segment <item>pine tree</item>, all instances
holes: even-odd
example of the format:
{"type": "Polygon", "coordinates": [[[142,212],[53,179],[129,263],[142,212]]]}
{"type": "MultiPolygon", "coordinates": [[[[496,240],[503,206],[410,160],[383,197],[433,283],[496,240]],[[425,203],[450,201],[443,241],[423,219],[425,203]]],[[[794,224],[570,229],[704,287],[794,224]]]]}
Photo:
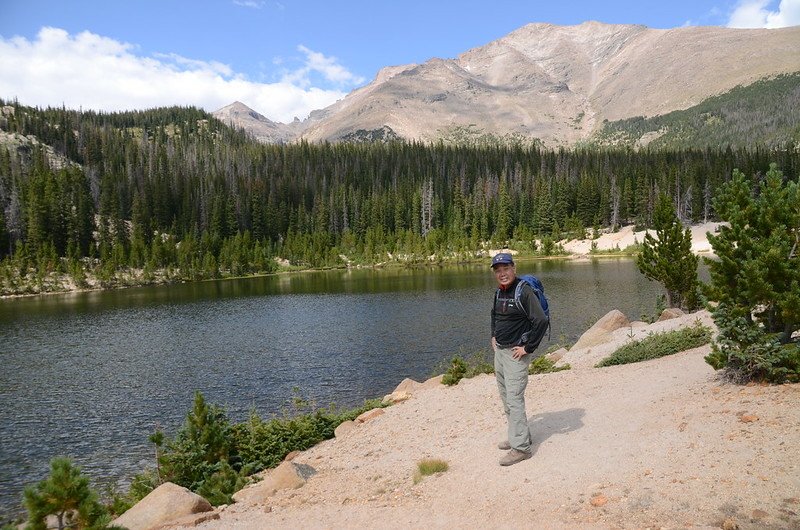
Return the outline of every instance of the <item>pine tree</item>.
{"type": "Polygon", "coordinates": [[[720,338],[715,345],[715,351],[707,360],[717,368],[726,367],[733,378],[738,380],[759,379],[800,381],[800,347],[790,345],[794,332],[800,328],[800,194],[798,182],[785,180],[775,164],[771,164],[765,178],[748,179],[741,171],[734,170],[732,180],[721,187],[713,202],[714,209],[729,225],[720,227],[719,234],[709,234],[709,240],[718,259],[708,260],[711,282],[706,289],[709,299],[719,303],[714,315],[720,330],[720,338]],[[781,349],[776,349],[775,344],[786,345],[781,349]]]}
{"type": "Polygon", "coordinates": [[[502,245],[506,245],[511,234],[511,230],[514,222],[511,199],[505,181],[501,181],[499,191],[497,222],[495,229],[494,238],[496,242],[502,245]]]}
{"type": "Polygon", "coordinates": [[[698,286],[697,271],[698,259],[691,251],[691,233],[689,229],[684,229],[678,220],[670,198],[663,194],[656,205],[654,214],[655,238],[648,232],[645,236],[641,252],[637,259],[637,267],[648,279],[657,281],[663,284],[666,291],[667,303],[669,307],[682,307],[686,309],[694,309],[698,306],[697,291],[698,286]]]}
{"type": "Polygon", "coordinates": [[[10,236],[6,228],[5,217],[4,212],[2,208],[0,208],[0,259],[11,252],[10,245],[10,236]]]}
{"type": "Polygon", "coordinates": [[[232,455],[229,439],[229,424],[223,410],[219,406],[207,404],[201,392],[195,392],[193,408],[187,416],[186,421],[173,440],[168,441],[161,455],[160,464],[164,479],[194,490],[198,488],[206,477],[211,475],[220,461],[228,461],[232,455]]]}
{"type": "Polygon", "coordinates": [[[57,457],[50,462],[50,476],[35,486],[27,486],[24,491],[24,504],[28,512],[29,519],[27,528],[34,530],[45,530],[47,526],[45,521],[48,515],[56,515],[59,530],[73,529],[107,528],[110,518],[106,510],[98,500],[98,496],[89,486],[89,479],[81,474],[80,468],[73,465],[69,458],[57,457]]]}

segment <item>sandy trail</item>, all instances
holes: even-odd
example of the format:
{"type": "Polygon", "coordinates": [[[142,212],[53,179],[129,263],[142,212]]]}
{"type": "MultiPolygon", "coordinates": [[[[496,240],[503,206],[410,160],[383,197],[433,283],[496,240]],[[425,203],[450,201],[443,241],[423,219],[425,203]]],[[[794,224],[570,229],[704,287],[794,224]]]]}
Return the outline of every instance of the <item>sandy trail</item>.
{"type": "Polygon", "coordinates": [[[601,369],[580,363],[570,371],[532,376],[525,396],[536,451],[533,458],[508,468],[499,467],[497,443],[504,435],[505,425],[493,376],[481,376],[453,386],[422,390],[339,439],[328,440],[296,457],[295,462],[310,465],[318,472],[300,489],[279,491],[264,504],[237,504],[221,509],[219,520],[202,523],[201,528],[249,529],[274,528],[654,528],[720,527],[727,518],[743,528],[800,528],[800,385],[742,387],[721,383],[703,359],[708,346],[657,360],[601,369]],[[412,475],[417,462],[425,457],[447,460],[451,469],[414,485],[412,475]]]}

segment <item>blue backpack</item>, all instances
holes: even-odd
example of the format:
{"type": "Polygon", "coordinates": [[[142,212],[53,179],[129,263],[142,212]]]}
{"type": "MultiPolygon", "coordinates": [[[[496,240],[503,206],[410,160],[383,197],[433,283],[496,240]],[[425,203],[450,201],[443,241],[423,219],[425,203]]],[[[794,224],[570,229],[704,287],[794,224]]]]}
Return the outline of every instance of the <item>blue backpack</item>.
{"type": "MultiPolygon", "coordinates": [[[[543,311],[548,321],[548,330],[550,330],[550,314],[548,300],[544,293],[544,288],[542,283],[536,276],[529,274],[519,276],[519,281],[515,289],[514,300],[518,307],[522,288],[524,284],[529,285],[535,293],[543,311]]],[[[498,288],[497,295],[498,296],[500,292],[498,288]]]]}
{"type": "Polygon", "coordinates": [[[538,299],[543,311],[545,314],[549,323],[550,316],[548,300],[544,293],[544,288],[542,283],[536,276],[529,274],[520,276],[520,281],[516,287],[515,292],[515,300],[519,301],[523,284],[526,283],[531,286],[538,299]]]}

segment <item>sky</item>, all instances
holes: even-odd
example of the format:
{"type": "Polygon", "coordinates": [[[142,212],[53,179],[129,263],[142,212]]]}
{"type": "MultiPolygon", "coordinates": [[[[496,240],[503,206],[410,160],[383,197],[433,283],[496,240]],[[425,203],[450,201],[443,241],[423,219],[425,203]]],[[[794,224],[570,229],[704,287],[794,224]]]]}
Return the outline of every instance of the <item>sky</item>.
{"type": "Polygon", "coordinates": [[[175,105],[196,106],[211,112],[238,100],[271,119],[283,122],[306,118],[311,110],[323,108],[371,81],[382,67],[423,62],[432,58],[453,58],[470,49],[487,44],[533,21],[568,26],[592,20],[608,23],[638,24],[663,29],[697,25],[773,28],[800,25],[800,0],[483,0],[0,0],[0,98],[34,106],[63,106],[74,109],[114,111],[175,105]]]}

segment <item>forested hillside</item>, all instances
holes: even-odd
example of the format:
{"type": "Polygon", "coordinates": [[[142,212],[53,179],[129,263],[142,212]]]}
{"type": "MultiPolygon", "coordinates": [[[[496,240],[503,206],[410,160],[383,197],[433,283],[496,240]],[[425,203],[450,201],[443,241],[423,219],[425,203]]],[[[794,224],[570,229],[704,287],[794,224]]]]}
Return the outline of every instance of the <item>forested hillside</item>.
{"type": "Polygon", "coordinates": [[[761,80],[747,86],[739,86],[724,94],[710,98],[691,108],[649,118],[640,117],[606,123],[601,131],[594,136],[594,143],[600,145],[627,145],[632,146],[643,143],[655,148],[682,149],[704,147],[747,147],[759,145],[779,148],[786,145],[800,145],[800,72],[761,80]]]}
{"type": "Polygon", "coordinates": [[[800,168],[798,150],[753,148],[684,150],[583,149],[551,151],[532,145],[468,147],[392,142],[384,144],[367,143],[262,145],[195,108],[169,108],[109,114],[58,109],[34,109],[3,101],[0,122],[0,285],[5,293],[44,289],[48,273],[70,275],[79,286],[96,277],[101,285],[183,278],[190,279],[273,271],[276,256],[302,267],[341,266],[348,262],[420,261],[434,254],[439,259],[463,259],[488,242],[535,251],[533,239],[542,239],[547,252],[560,237],[591,227],[615,227],[627,222],[648,225],[659,191],[673,196],[681,218],[688,222],[714,218],[710,198],[736,167],[748,174],[765,171],[775,161],[787,177],[795,178],[800,168]]]}

